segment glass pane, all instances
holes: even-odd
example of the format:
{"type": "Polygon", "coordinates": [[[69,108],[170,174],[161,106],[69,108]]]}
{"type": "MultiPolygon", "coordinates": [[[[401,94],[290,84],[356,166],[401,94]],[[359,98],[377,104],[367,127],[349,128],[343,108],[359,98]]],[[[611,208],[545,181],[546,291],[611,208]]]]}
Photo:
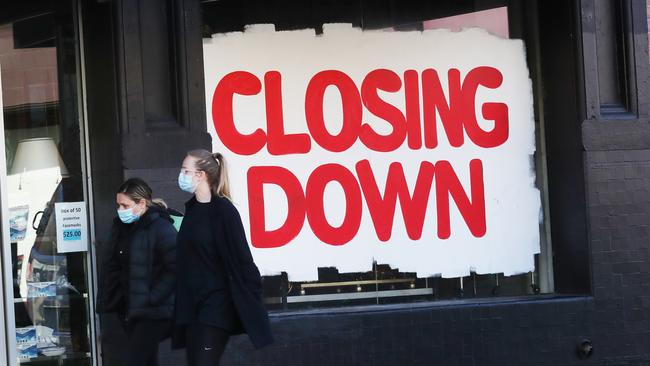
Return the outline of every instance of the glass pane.
{"type": "Polygon", "coordinates": [[[0,26],[0,64],[2,87],[9,217],[4,217],[10,228],[11,258],[3,258],[4,264],[13,266],[13,298],[6,301],[14,303],[18,362],[23,363],[37,362],[41,365],[91,365],[88,290],[87,255],[87,230],[78,223],[86,221],[81,160],[77,84],[77,44],[72,2],[48,2],[48,7],[36,9],[32,6],[29,13],[17,10],[3,19],[15,19],[0,26]],[[79,214],[75,218],[63,217],[60,203],[76,201],[79,214]]]}
{"type": "MultiPolygon", "coordinates": [[[[486,298],[533,295],[552,292],[552,284],[547,279],[552,268],[549,259],[543,255],[536,255],[535,271],[506,276],[502,273],[479,274],[471,272],[467,276],[455,278],[429,277],[418,277],[417,273],[405,271],[390,263],[369,263],[358,272],[345,272],[334,266],[317,268],[317,279],[307,282],[297,281],[289,274],[291,264],[287,264],[282,273],[264,277],[264,295],[268,308],[275,310],[289,310],[299,308],[317,308],[356,305],[445,300],[468,298],[486,298]]],[[[323,24],[340,22],[342,18],[354,27],[369,31],[407,32],[443,29],[459,32],[466,28],[480,28],[497,37],[505,39],[519,37],[521,32],[517,27],[523,16],[517,9],[509,9],[506,1],[478,1],[449,4],[423,4],[419,5],[396,3],[384,13],[380,4],[360,3],[347,9],[348,13],[335,15],[325,14],[312,21],[316,33],[322,32],[323,24]]],[[[263,13],[248,13],[246,8],[236,9],[218,2],[204,2],[203,6],[204,36],[241,30],[248,24],[274,23],[276,30],[302,29],[309,27],[289,17],[272,20],[267,19],[263,13]],[[242,17],[233,17],[233,13],[240,11],[246,14],[242,17]],[[231,19],[243,19],[247,24],[240,24],[231,19]]],[[[546,175],[542,162],[543,154],[535,154],[537,185],[545,196],[543,180],[546,175]]],[[[550,252],[550,244],[546,240],[546,222],[539,225],[542,253],[550,252]]],[[[544,129],[536,125],[538,133],[544,129]]],[[[436,273],[435,267],[430,273],[436,273]]]]}
{"type": "Polygon", "coordinates": [[[503,38],[509,38],[508,10],[506,6],[492,9],[473,12],[442,18],[428,20],[423,22],[423,29],[449,29],[453,31],[460,31],[464,28],[476,27],[484,29],[493,34],[503,38]]]}

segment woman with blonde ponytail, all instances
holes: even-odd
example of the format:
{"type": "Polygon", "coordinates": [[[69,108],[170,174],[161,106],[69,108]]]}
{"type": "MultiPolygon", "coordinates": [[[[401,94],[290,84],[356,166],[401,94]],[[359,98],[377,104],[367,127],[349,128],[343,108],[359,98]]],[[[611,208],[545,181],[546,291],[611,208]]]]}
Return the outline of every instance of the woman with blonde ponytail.
{"type": "Polygon", "coordinates": [[[203,150],[194,150],[189,152],[183,161],[178,180],[179,188],[194,195],[186,204],[186,212],[178,234],[178,274],[175,319],[181,331],[175,334],[174,345],[178,347],[186,345],[188,364],[192,366],[218,365],[230,335],[247,333],[255,347],[260,348],[273,342],[267,312],[263,304],[260,274],[253,260],[239,213],[231,201],[227,164],[222,154],[203,150]]]}

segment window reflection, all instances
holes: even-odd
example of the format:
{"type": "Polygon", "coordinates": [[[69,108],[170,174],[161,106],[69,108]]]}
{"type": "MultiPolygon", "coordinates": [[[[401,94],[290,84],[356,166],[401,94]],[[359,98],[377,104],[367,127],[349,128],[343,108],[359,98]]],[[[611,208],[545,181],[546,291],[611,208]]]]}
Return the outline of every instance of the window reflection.
{"type": "Polygon", "coordinates": [[[3,258],[5,265],[11,265],[14,283],[13,296],[9,299],[14,305],[15,319],[16,355],[20,363],[88,365],[91,359],[90,346],[86,253],[60,253],[57,244],[54,205],[58,202],[84,201],[77,98],[76,41],[71,1],[56,4],[53,9],[40,9],[33,14],[5,14],[10,19],[18,19],[10,23],[0,25],[0,68],[2,79],[2,98],[7,178],[8,217],[4,218],[10,229],[11,258],[3,258]]]}

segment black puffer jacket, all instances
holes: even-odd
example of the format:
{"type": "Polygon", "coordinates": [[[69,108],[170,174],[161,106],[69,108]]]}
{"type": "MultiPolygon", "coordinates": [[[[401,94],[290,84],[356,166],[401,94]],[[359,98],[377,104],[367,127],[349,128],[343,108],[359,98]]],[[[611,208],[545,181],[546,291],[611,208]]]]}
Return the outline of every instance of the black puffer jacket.
{"type": "Polygon", "coordinates": [[[172,220],[166,210],[153,206],[134,224],[124,224],[116,218],[114,223],[109,258],[104,263],[101,272],[97,306],[97,312],[102,313],[117,312],[130,321],[141,319],[172,319],[174,307],[174,294],[176,283],[175,269],[176,251],[176,237],[177,233],[172,224],[172,220]]]}

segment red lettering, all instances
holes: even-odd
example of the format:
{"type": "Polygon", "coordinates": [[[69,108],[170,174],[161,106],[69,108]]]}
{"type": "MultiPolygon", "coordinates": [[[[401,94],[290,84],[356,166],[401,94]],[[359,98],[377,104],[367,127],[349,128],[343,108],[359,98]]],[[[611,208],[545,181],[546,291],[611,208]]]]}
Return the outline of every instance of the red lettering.
{"type": "Polygon", "coordinates": [[[307,211],[307,219],[315,235],[325,243],[332,245],[342,245],[353,239],[356,235],[360,227],[362,212],[362,202],[360,189],[357,181],[350,171],[341,165],[335,164],[325,164],[315,169],[311,174],[308,180],[306,189],[307,211]],[[332,227],[327,220],[324,210],[324,191],[328,183],[334,181],[338,182],[345,193],[346,201],[345,217],[340,227],[332,227]]]}
{"type": "Polygon", "coordinates": [[[435,171],[438,237],[442,239],[446,239],[450,237],[450,210],[449,197],[453,199],[469,229],[473,236],[478,237],[484,236],[486,232],[486,220],[483,172],[482,162],[477,159],[470,160],[470,170],[471,202],[468,198],[456,174],[448,161],[438,161],[435,165],[435,171]]]}
{"type": "Polygon", "coordinates": [[[490,131],[483,130],[479,125],[476,118],[475,105],[476,93],[479,86],[483,86],[490,89],[497,89],[502,83],[503,77],[500,71],[492,67],[483,66],[472,69],[468,74],[463,82],[462,90],[463,98],[463,109],[465,128],[469,138],[477,145],[484,148],[490,148],[498,146],[506,142],[508,138],[509,131],[508,108],[506,104],[502,103],[484,103],[482,106],[482,113],[485,120],[494,120],[494,128],[490,131]]]}
{"type": "Polygon", "coordinates": [[[378,69],[367,74],[362,84],[361,91],[362,100],[369,112],[389,123],[392,127],[392,132],[387,135],[382,135],[373,130],[369,124],[365,123],[361,126],[360,139],[364,145],[373,150],[383,152],[395,151],[404,141],[406,137],[406,121],[404,116],[400,110],[391,104],[381,99],[377,92],[381,90],[393,93],[400,90],[402,83],[399,75],[392,71],[384,69],[378,69]]]}
{"type": "Polygon", "coordinates": [[[404,74],[405,104],[408,144],[409,148],[416,150],[422,148],[422,135],[420,115],[420,96],[417,71],[413,70],[407,70],[404,74]]]}
{"type": "Polygon", "coordinates": [[[464,137],[461,110],[468,106],[461,104],[463,101],[461,93],[460,71],[456,69],[449,69],[448,74],[449,96],[449,102],[447,102],[437,71],[433,69],[425,69],[422,74],[423,109],[425,146],[431,149],[438,147],[436,111],[439,115],[444,129],[451,146],[456,147],[460,147],[464,141],[464,137]]]}
{"type": "Polygon", "coordinates": [[[251,155],[256,153],[262,149],[266,142],[266,134],[261,128],[248,135],[239,133],[236,128],[233,116],[233,100],[234,94],[245,95],[249,96],[258,94],[261,90],[261,82],[256,76],[248,72],[242,71],[237,71],[228,74],[221,79],[218,84],[213,95],[212,104],[212,117],[214,126],[217,134],[224,145],[236,154],[245,155],[251,155]]]}
{"type": "Polygon", "coordinates": [[[356,170],[378,238],[382,241],[388,241],[391,237],[397,198],[399,198],[400,205],[408,236],[413,240],[417,240],[421,238],[426,211],[434,174],[434,165],[426,161],[421,163],[413,194],[411,197],[401,163],[394,162],[390,165],[386,181],[383,197],[380,193],[368,159],[356,163],[356,170]]]}
{"type": "Polygon", "coordinates": [[[267,124],[267,130],[257,129],[249,134],[242,134],[237,130],[233,115],[233,101],[235,94],[250,96],[259,94],[262,88],[260,80],[252,73],[241,71],[232,72],[221,79],[213,94],[212,107],[213,121],[217,134],[227,148],[240,155],[253,155],[266,145],[270,155],[305,154],[311,150],[311,139],[327,151],[341,152],[350,148],[358,139],[371,150],[381,152],[395,151],[407,140],[409,148],[414,150],[422,148],[424,136],[424,145],[428,150],[438,147],[439,121],[451,147],[461,147],[464,143],[465,133],[478,147],[491,148],[504,144],[509,136],[509,124],[508,107],[505,103],[487,102],[481,105],[482,118],[495,123],[491,130],[483,129],[478,123],[475,109],[478,87],[496,89],[503,84],[503,76],[497,68],[482,66],[471,69],[463,81],[459,69],[449,69],[447,78],[448,92],[446,96],[437,70],[425,69],[421,74],[422,92],[422,121],[420,115],[420,96],[418,72],[414,70],[405,70],[403,77],[405,107],[403,111],[380,97],[379,92],[398,93],[402,88],[402,78],[393,71],[385,69],[374,70],[366,75],[359,90],[352,79],[345,73],[337,70],[325,70],[314,75],[308,85],[305,96],[305,116],[309,133],[285,133],[284,124],[281,74],[277,71],[268,71],[264,77],[264,94],[267,124]],[[341,99],[342,113],[341,130],[336,134],[330,133],[324,114],[324,95],[329,86],[337,88],[341,99]],[[364,106],[367,111],[388,123],[392,129],[389,134],[380,134],[369,124],[362,121],[364,106]]]}
{"type": "Polygon", "coordinates": [[[274,248],[284,246],[298,235],[303,226],[305,217],[305,197],[300,182],[290,171],[281,167],[267,166],[265,167],[253,167],[248,170],[247,175],[248,197],[250,220],[251,244],[258,248],[274,248]],[[274,184],[280,187],[285,193],[288,200],[288,208],[287,219],[281,227],[275,230],[266,231],[264,195],[263,184],[274,184]]]}
{"type": "Polygon", "coordinates": [[[345,151],[355,143],[358,137],[361,125],[362,111],[361,97],[353,80],[345,73],[335,70],[328,70],[320,72],[313,76],[308,85],[305,98],[305,113],[308,129],[315,142],[328,151],[337,152],[345,151]],[[340,93],[343,113],[342,128],[338,135],[331,135],[327,129],[323,113],[323,102],[325,90],[330,86],[335,86],[340,93]]]}
{"type": "Polygon", "coordinates": [[[344,166],[337,164],[326,164],[318,167],[309,176],[304,193],[300,182],[289,170],[279,167],[253,167],[248,170],[248,195],[252,246],[259,248],[274,248],[284,246],[301,232],[306,216],[312,232],[323,242],[335,246],[343,245],[354,239],[360,228],[362,216],[362,198],[365,198],[378,239],[385,242],[391,239],[395,213],[398,199],[408,237],[412,240],[419,240],[422,236],[432,186],[435,179],[437,226],[437,238],[447,239],[451,236],[450,199],[454,202],[472,235],[476,237],[483,237],[486,232],[486,210],[482,161],[475,159],[470,161],[470,193],[469,197],[450,163],[442,160],[434,164],[426,161],[421,163],[412,195],[408,187],[402,165],[397,162],[390,164],[383,195],[380,191],[368,159],[356,163],[356,171],[360,181],[344,166]],[[283,190],[289,202],[289,207],[286,220],[280,228],[273,230],[266,230],[264,192],[264,184],[275,184],[283,190]],[[339,183],[345,195],[344,218],[340,226],[335,227],[327,221],[324,204],[326,186],[332,182],[339,183]]]}
{"type": "Polygon", "coordinates": [[[274,155],[303,154],[309,152],[311,147],[311,141],[309,135],[305,133],[293,134],[285,134],[284,125],[282,99],[281,74],[276,71],[266,72],[264,79],[268,139],[267,148],[270,154],[274,155]]]}

